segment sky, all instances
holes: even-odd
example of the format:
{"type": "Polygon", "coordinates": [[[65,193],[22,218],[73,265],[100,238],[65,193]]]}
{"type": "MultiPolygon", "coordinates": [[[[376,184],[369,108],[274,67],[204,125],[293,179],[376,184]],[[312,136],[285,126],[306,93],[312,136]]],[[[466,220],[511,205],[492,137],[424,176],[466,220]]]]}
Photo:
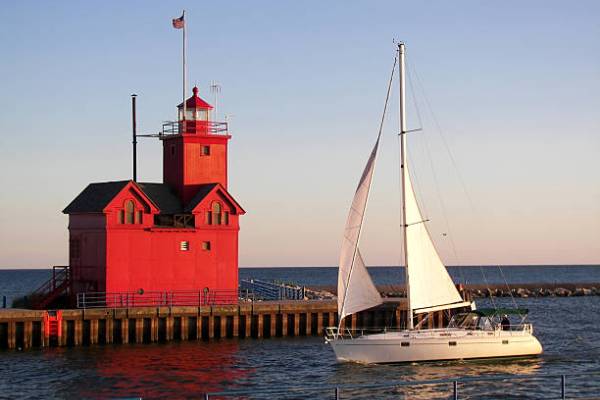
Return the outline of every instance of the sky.
{"type": "MultiPolygon", "coordinates": [[[[188,94],[196,83],[202,96],[211,103],[210,82],[221,84],[218,113],[230,123],[229,190],[247,211],[240,224],[240,266],[336,266],[346,216],[356,185],[376,136],[395,50],[393,39],[405,41],[410,78],[408,128],[424,128],[409,137],[410,162],[418,194],[429,221],[429,230],[447,265],[600,264],[600,3],[596,1],[411,2],[397,1],[169,1],[118,1],[86,2],[6,1],[2,3],[0,85],[0,268],[41,268],[68,263],[68,218],[60,212],[88,183],[131,178],[130,93],[138,93],[138,125],[140,133],[156,133],[164,120],[175,119],[175,107],[181,100],[181,32],[173,29],[170,22],[185,8],[188,27],[188,94]]],[[[394,87],[360,249],[368,265],[399,265],[400,259],[398,159],[398,90],[394,87]]],[[[139,139],[139,181],[160,182],[162,178],[161,144],[155,139],[139,139]]]]}

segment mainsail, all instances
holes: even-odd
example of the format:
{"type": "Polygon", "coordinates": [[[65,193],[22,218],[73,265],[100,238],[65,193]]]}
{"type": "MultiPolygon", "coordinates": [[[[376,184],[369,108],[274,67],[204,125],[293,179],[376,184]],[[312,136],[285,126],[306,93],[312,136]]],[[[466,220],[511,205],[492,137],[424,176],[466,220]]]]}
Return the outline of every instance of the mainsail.
{"type": "Polygon", "coordinates": [[[338,316],[340,325],[345,316],[382,304],[381,297],[370,277],[358,248],[361,230],[372,181],[373,173],[389,99],[397,58],[395,58],[389,80],[385,102],[376,142],[373,148],[362,175],[355,193],[348,216],[344,232],[339,261],[337,299],[338,297],[338,316]]]}
{"type": "Polygon", "coordinates": [[[364,310],[382,303],[380,295],[372,281],[364,263],[358,247],[359,238],[371,184],[379,143],[378,137],[362,175],[355,193],[346,223],[339,262],[338,283],[338,313],[340,322],[347,315],[364,310]]]}
{"type": "Polygon", "coordinates": [[[406,258],[408,271],[409,299],[411,308],[417,313],[457,307],[462,307],[470,304],[462,299],[438,254],[434,246],[419,208],[412,185],[407,163],[403,170],[405,177],[405,192],[406,222],[406,258]]]}

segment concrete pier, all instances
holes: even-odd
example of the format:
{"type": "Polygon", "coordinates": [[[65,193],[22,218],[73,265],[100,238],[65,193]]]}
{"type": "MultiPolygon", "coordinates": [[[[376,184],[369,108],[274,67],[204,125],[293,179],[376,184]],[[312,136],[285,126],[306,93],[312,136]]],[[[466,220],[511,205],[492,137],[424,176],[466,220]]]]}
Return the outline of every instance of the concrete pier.
{"type": "MultiPolygon", "coordinates": [[[[42,347],[90,345],[165,342],[176,340],[213,340],[227,338],[263,338],[293,336],[323,336],[325,327],[337,325],[337,304],[335,300],[309,300],[305,301],[269,301],[231,305],[192,307],[141,307],[122,309],[80,309],[53,311],[10,309],[0,309],[0,349],[24,349],[42,347]]],[[[405,326],[406,311],[403,302],[389,301],[378,307],[348,317],[343,324],[349,328],[359,328],[401,327],[405,326]]],[[[441,327],[448,322],[442,312],[436,312],[430,319],[428,327],[441,327]]]]}

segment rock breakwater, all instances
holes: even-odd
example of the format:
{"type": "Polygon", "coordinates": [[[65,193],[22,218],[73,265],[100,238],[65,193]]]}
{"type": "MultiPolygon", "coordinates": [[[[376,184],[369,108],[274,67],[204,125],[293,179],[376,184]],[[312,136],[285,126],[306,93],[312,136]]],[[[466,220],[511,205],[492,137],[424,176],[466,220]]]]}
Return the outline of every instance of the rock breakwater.
{"type": "MultiPolygon", "coordinates": [[[[479,284],[470,284],[462,285],[462,290],[469,294],[471,298],[502,297],[510,297],[510,296],[523,298],[536,297],[568,297],[591,296],[600,296],[600,282],[596,283],[563,283],[549,284],[545,283],[531,284],[493,285],[488,286],[479,284]]],[[[404,285],[378,285],[377,287],[383,297],[392,298],[401,297],[405,297],[405,289],[404,285]]],[[[336,293],[336,288],[332,286],[317,286],[310,289],[317,291],[334,294],[336,293]]]]}

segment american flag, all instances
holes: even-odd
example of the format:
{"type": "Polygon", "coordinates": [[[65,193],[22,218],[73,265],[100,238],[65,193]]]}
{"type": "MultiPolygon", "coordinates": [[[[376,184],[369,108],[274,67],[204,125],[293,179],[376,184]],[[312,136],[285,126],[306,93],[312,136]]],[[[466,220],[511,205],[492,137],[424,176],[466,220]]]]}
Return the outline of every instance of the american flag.
{"type": "Polygon", "coordinates": [[[184,28],[184,24],[185,24],[184,20],[184,16],[183,14],[180,18],[176,18],[172,20],[172,24],[175,29],[180,29],[184,28]]]}

